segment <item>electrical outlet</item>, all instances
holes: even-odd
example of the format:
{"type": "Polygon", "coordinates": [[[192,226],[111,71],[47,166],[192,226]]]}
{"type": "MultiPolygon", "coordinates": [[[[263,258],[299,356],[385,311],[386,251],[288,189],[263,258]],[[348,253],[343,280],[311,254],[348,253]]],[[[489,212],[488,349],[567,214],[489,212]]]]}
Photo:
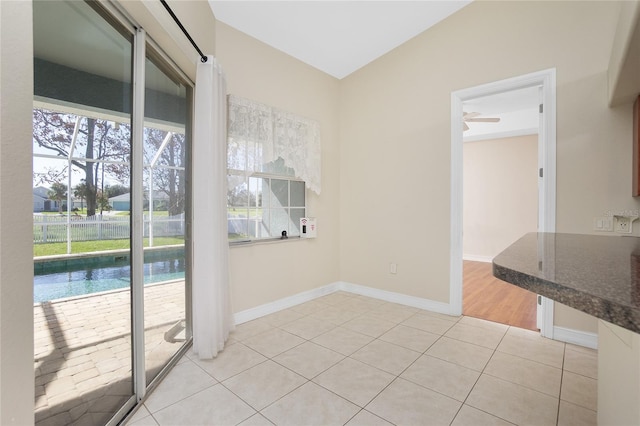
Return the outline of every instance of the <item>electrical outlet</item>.
{"type": "Polygon", "coordinates": [[[397,264],[392,262],[389,266],[389,273],[392,274],[397,274],[397,264]]]}
{"type": "Polygon", "coordinates": [[[637,216],[629,216],[613,215],[614,228],[615,232],[628,234],[632,233],[632,222],[637,219],[637,216]]]}

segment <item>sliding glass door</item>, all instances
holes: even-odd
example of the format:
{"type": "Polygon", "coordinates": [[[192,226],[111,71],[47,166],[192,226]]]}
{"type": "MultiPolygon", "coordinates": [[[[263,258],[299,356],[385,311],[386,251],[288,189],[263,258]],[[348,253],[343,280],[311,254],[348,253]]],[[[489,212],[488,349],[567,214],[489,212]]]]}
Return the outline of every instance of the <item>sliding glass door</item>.
{"type": "Polygon", "coordinates": [[[136,31],[131,23],[108,12],[102,3],[77,1],[34,1],[34,83],[33,138],[34,320],[35,424],[104,424],[117,421],[144,396],[146,389],[189,340],[187,266],[190,262],[185,252],[185,231],[189,210],[189,189],[185,178],[189,172],[189,122],[191,102],[191,84],[152,47],[143,30],[136,31]]]}
{"type": "Polygon", "coordinates": [[[145,66],[145,107],[143,139],[143,191],[144,233],[148,247],[145,252],[144,282],[160,284],[144,285],[144,314],[146,382],[150,383],[183,344],[189,335],[186,326],[186,306],[185,271],[187,265],[185,251],[185,226],[187,195],[186,175],[189,147],[186,126],[191,99],[189,87],[151,51],[147,48],[145,66]]]}

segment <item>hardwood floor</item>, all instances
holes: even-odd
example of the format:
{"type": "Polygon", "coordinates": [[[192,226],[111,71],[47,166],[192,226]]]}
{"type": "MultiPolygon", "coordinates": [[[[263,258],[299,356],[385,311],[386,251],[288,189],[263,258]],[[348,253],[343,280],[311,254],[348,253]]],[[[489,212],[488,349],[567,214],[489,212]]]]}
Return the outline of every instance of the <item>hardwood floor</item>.
{"type": "Polygon", "coordinates": [[[488,320],[531,330],[538,330],[536,326],[536,294],[530,292],[495,278],[492,273],[492,264],[484,262],[464,261],[463,276],[463,314],[469,316],[488,320]]]}

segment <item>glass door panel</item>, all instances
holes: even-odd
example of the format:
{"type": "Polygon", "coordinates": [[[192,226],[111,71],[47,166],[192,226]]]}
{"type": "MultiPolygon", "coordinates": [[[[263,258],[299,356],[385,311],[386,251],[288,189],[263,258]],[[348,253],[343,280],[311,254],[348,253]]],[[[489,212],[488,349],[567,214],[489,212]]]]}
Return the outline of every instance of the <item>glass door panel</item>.
{"type": "Polygon", "coordinates": [[[144,235],[145,239],[144,300],[145,356],[146,380],[148,385],[186,342],[187,337],[185,269],[187,264],[185,249],[186,177],[188,162],[187,125],[187,113],[189,109],[189,87],[182,83],[154,57],[151,48],[147,47],[149,55],[145,67],[145,83],[144,172],[144,235]]]}
{"type": "Polygon", "coordinates": [[[89,3],[74,1],[33,1],[34,35],[33,185],[34,211],[34,320],[35,424],[105,424],[132,396],[130,241],[129,207],[116,208],[115,201],[124,199],[129,191],[130,170],[127,164],[131,146],[130,127],[132,36],[89,3]]]}

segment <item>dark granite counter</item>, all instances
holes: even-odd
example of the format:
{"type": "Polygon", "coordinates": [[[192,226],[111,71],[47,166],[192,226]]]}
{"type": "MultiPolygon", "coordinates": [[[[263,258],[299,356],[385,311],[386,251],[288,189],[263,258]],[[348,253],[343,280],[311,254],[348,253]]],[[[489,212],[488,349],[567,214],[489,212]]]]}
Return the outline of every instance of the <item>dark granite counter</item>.
{"type": "Polygon", "coordinates": [[[554,233],[531,233],[525,235],[493,259],[493,276],[632,331],[640,334],[640,238],[629,236],[602,236],[554,233]]]}

